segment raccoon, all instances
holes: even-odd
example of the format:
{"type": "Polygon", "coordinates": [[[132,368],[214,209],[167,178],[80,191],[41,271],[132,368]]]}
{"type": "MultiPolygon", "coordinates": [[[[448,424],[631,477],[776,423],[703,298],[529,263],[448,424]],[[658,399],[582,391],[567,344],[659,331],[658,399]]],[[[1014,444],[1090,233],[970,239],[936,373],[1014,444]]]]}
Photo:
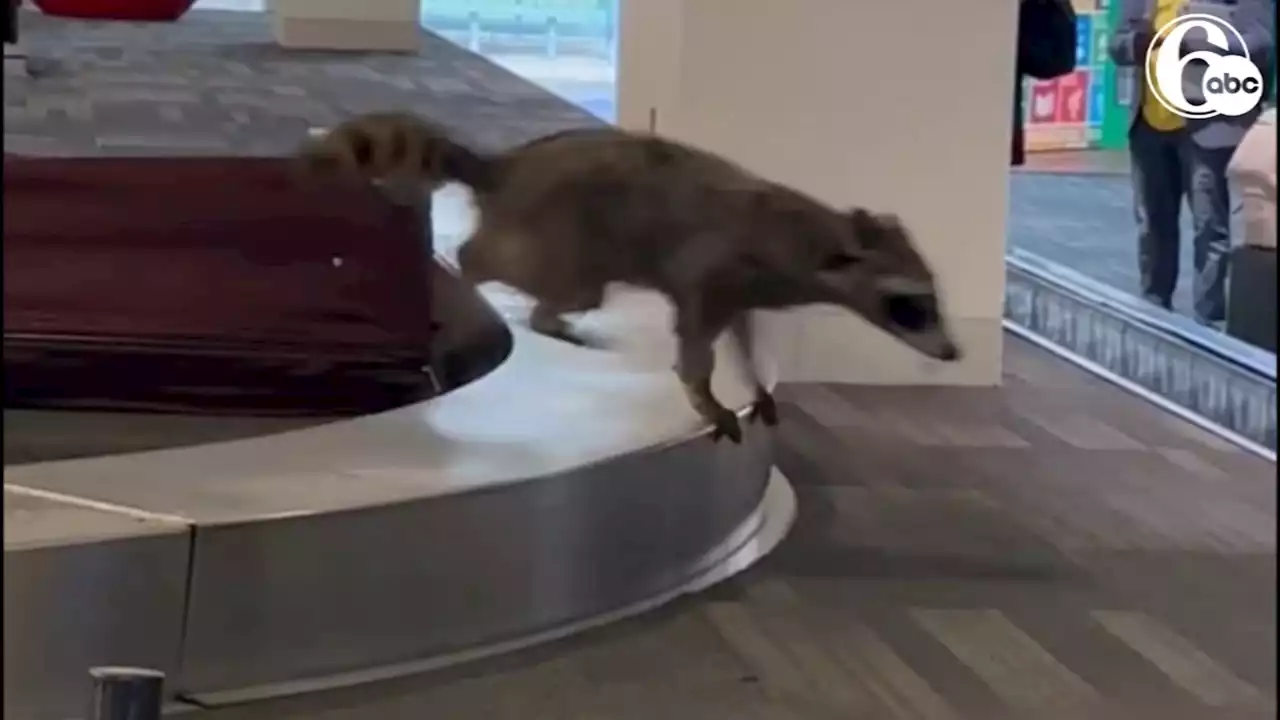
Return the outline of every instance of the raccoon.
{"type": "Polygon", "coordinates": [[[922,354],[941,361],[955,361],[961,356],[941,309],[933,274],[898,216],[857,207],[841,212],[795,190],[762,178],[717,155],[661,137],[609,128],[570,130],[534,140],[501,153],[486,153],[471,149],[434,123],[408,114],[365,116],[340,125],[303,151],[313,168],[343,168],[399,186],[413,182],[423,192],[455,180],[472,188],[478,226],[459,251],[462,276],[475,284],[496,280],[522,291],[536,300],[528,324],[541,334],[584,345],[563,316],[599,308],[609,283],[622,283],[657,290],[674,305],[678,374],[692,407],[713,426],[712,438],[742,442],[738,416],[718,402],[711,389],[715,339],[727,330],[746,359],[755,384],[755,400],[749,417],[771,426],[778,422],[777,409],[752,360],[750,311],[820,304],[843,306],[922,354]]]}

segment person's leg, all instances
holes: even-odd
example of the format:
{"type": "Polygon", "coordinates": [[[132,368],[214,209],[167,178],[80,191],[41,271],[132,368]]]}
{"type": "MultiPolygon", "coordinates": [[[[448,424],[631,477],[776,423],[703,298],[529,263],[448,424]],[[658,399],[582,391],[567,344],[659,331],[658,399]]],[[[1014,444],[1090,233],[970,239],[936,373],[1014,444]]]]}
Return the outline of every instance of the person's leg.
{"type": "Polygon", "coordinates": [[[1230,201],[1226,169],[1235,148],[1200,148],[1187,140],[1185,151],[1187,160],[1188,194],[1193,224],[1193,255],[1195,271],[1193,289],[1193,308],[1196,319],[1205,324],[1217,326],[1226,320],[1226,287],[1230,250],[1230,201]]]}
{"type": "Polygon", "coordinates": [[[1184,166],[1179,149],[1180,133],[1155,131],[1139,118],[1130,133],[1131,171],[1134,189],[1134,210],[1138,228],[1138,258],[1140,277],[1140,292],[1145,299],[1167,309],[1171,308],[1179,270],[1179,218],[1184,190],[1184,166]]]}

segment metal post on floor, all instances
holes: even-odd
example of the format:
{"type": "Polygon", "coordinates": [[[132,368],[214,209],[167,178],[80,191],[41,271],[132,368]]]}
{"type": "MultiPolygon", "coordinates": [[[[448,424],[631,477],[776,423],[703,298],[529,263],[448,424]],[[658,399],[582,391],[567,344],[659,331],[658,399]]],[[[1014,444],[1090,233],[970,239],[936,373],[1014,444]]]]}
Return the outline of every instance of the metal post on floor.
{"type": "Polygon", "coordinates": [[[157,670],[127,667],[98,667],[90,669],[90,675],[93,681],[93,694],[89,720],[160,720],[162,714],[164,673],[157,670]]]}

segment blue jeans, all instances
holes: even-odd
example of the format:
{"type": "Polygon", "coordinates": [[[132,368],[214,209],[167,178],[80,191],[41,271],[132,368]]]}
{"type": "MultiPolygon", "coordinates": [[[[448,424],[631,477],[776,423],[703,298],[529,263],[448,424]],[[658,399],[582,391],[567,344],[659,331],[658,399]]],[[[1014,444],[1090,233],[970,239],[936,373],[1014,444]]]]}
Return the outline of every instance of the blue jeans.
{"type": "Polygon", "coordinates": [[[1226,314],[1226,285],[1230,248],[1230,204],[1226,168],[1235,148],[1203,148],[1195,145],[1184,131],[1161,132],[1154,130],[1139,116],[1130,132],[1129,140],[1135,196],[1134,207],[1139,230],[1138,255],[1142,295],[1152,302],[1170,309],[1179,276],[1180,216],[1183,198],[1188,199],[1193,225],[1193,313],[1200,322],[1217,324],[1224,321],[1226,314]]]}

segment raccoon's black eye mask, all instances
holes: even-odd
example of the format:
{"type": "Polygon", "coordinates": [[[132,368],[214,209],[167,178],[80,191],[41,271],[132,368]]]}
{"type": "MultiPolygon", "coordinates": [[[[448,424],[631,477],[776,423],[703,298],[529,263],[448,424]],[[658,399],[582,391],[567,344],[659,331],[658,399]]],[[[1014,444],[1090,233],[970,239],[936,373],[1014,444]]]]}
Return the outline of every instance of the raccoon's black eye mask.
{"type": "Polygon", "coordinates": [[[886,318],[892,324],[905,330],[915,332],[926,330],[936,326],[939,318],[937,303],[932,297],[920,295],[894,294],[884,297],[881,301],[882,309],[886,318]]]}

